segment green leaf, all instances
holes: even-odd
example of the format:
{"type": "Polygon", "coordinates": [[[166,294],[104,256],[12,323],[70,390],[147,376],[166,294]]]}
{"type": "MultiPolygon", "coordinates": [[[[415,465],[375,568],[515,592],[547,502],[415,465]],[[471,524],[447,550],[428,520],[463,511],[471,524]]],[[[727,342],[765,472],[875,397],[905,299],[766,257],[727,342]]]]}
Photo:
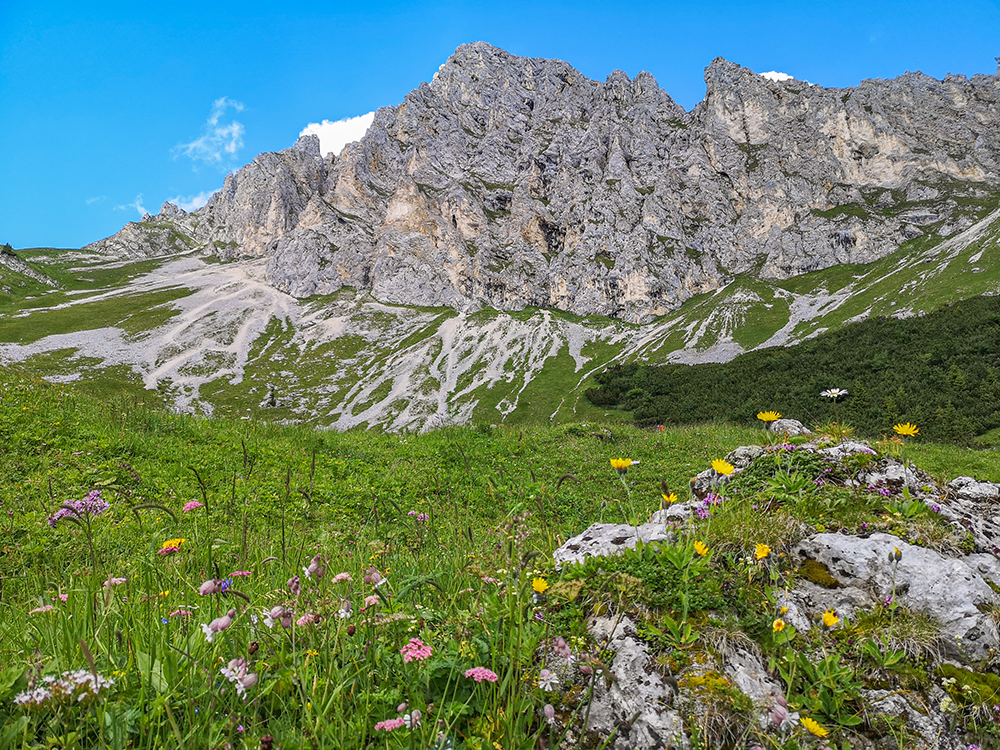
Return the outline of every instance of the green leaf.
{"type": "Polygon", "coordinates": [[[159,660],[152,660],[149,654],[138,650],[136,655],[139,671],[144,680],[155,689],[158,694],[162,694],[168,690],[168,684],[163,675],[162,665],[159,660]]]}

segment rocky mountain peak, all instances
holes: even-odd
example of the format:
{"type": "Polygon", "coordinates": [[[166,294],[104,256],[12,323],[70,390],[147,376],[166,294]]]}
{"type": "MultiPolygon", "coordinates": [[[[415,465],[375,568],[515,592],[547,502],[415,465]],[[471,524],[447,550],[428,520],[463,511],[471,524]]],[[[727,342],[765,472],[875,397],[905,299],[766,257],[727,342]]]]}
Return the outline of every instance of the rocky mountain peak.
{"type": "Polygon", "coordinates": [[[854,89],[829,89],[799,81],[774,82],[719,57],[706,68],[706,99],[689,113],[675,103],[650,74],[613,71],[604,82],[591,81],[564,61],[517,57],[481,41],[460,46],[429,82],[409,93],[398,107],[380,109],[364,138],[334,158],[322,159],[317,138],[308,135],[283,152],[264,154],[226,179],[222,190],[193,215],[162,215],[94,245],[108,252],[150,254],[195,246],[209,247],[224,260],[265,256],[270,283],[296,296],[331,293],[345,285],[368,292],[381,301],[401,304],[518,310],[530,306],[642,322],[674,309],[692,295],[717,289],[738,273],[779,279],[840,263],[867,263],[928,232],[948,237],[972,221],[958,210],[961,200],[1000,189],[1000,125],[995,116],[1000,90],[997,76],[949,77],[940,82],[915,73],[889,81],[864,81],[854,89]]]}

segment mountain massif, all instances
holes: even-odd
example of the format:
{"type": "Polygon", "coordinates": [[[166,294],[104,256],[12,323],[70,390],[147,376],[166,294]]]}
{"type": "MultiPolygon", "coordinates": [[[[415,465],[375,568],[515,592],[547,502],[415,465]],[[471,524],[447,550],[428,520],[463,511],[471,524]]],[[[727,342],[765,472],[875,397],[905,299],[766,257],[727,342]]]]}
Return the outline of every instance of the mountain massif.
{"type": "Polygon", "coordinates": [[[829,89],[792,79],[777,82],[719,58],[705,70],[706,99],[686,112],[644,71],[633,79],[616,70],[603,83],[588,79],[563,61],[516,57],[482,42],[460,46],[429,82],[412,91],[399,106],[381,108],[363,139],[324,157],[315,136],[302,137],[291,149],[262,155],[230,176],[206,206],[189,214],[173,205],[83,249],[120,257],[152,257],[206,247],[223,261],[266,258],[265,282],[297,298],[329,295],[347,286],[385,304],[516,311],[533,307],[642,323],[667,314],[695,295],[720,289],[739,276],[776,281],[841,264],[869,264],[921,236],[935,242],[970,228],[1000,191],[1000,75],[948,76],[942,82],[914,72],[892,80],[867,80],[852,89],[829,89]]]}
{"type": "MultiPolygon", "coordinates": [[[[85,381],[101,392],[155,393],[175,409],[350,429],[426,430],[452,423],[574,422],[635,417],[645,386],[630,387],[613,403],[592,404],[583,395],[599,374],[618,364],[723,363],[751,350],[791,346],[865,318],[917,316],[978,295],[1000,295],[1000,75],[949,76],[940,82],[916,72],[835,91],[795,80],[776,81],[719,58],[706,69],[706,98],[687,113],[646,74],[612,73],[604,83],[589,80],[564,62],[516,57],[481,42],[460,47],[435,75],[396,107],[379,109],[364,138],[326,156],[313,135],[278,153],[264,153],[230,176],[204,207],[189,213],[172,204],[79,251],[0,250],[0,361],[56,382],[85,381]]],[[[835,385],[859,393],[866,375],[859,372],[835,385]]]]}

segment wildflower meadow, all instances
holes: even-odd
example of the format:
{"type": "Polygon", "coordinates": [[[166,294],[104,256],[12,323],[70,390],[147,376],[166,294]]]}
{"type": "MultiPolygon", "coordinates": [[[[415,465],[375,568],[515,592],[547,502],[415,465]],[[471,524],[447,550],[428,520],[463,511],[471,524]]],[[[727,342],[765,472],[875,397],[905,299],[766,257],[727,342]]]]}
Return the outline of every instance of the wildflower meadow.
{"type": "MultiPolygon", "coordinates": [[[[314,432],[310,429],[175,415],[128,401],[97,401],[67,387],[11,377],[0,396],[0,437],[9,448],[0,459],[0,748],[536,748],[613,746],[614,738],[589,732],[596,698],[612,690],[609,643],[587,627],[592,618],[634,618],[660,669],[712,710],[691,709],[684,726],[695,748],[860,746],[858,738],[907,730],[867,718],[859,690],[866,680],[905,690],[938,679],[923,660],[924,621],[897,605],[848,623],[833,609],[806,630],[794,628],[781,606],[782,594],[802,575],[786,554],[805,529],[883,530],[944,547],[964,541],[931,511],[906,514],[902,498],[848,485],[844,468],[830,469],[794,445],[766,440],[758,424],[639,430],[629,426],[461,427],[424,435],[314,432]],[[682,501],[693,503],[692,477],[712,466],[713,487],[689,522],[671,525],[668,542],[556,568],[551,553],[594,521],[637,525],[682,501]],[[756,723],[750,703],[721,676],[690,667],[708,663],[727,636],[751,642],[786,689],[768,727],[756,723]],[[722,458],[738,445],[763,444],[772,467],[722,482],[735,468],[722,458]]],[[[908,424],[906,454],[919,462],[995,469],[994,459],[958,448],[924,445],[908,424]]],[[[997,737],[967,694],[955,715],[985,744],[997,737]]],[[[886,454],[902,447],[886,440],[886,454]]]]}

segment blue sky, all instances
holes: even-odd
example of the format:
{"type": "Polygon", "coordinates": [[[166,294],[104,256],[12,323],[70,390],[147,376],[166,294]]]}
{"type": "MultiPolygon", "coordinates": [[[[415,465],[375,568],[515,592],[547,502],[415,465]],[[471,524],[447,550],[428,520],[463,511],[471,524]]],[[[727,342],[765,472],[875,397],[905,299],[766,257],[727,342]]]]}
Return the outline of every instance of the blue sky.
{"type": "Polygon", "coordinates": [[[165,199],[193,202],[220,188],[226,174],[260,153],[289,147],[308,124],[363,115],[381,106],[398,104],[411,89],[428,80],[460,43],[483,40],[519,55],[565,59],[588,77],[602,80],[617,67],[632,76],[645,69],[681,104],[690,110],[704,95],[703,70],[718,55],[760,72],[775,70],[825,86],[848,87],[865,78],[888,78],[917,69],[929,75],[995,73],[1000,49],[1000,0],[941,2],[703,2],[641,3],[469,2],[291,3],[247,1],[170,4],[1,0],[0,5],[0,240],[18,248],[40,246],[77,247],[113,233],[145,209],[155,214],[165,199]]]}

